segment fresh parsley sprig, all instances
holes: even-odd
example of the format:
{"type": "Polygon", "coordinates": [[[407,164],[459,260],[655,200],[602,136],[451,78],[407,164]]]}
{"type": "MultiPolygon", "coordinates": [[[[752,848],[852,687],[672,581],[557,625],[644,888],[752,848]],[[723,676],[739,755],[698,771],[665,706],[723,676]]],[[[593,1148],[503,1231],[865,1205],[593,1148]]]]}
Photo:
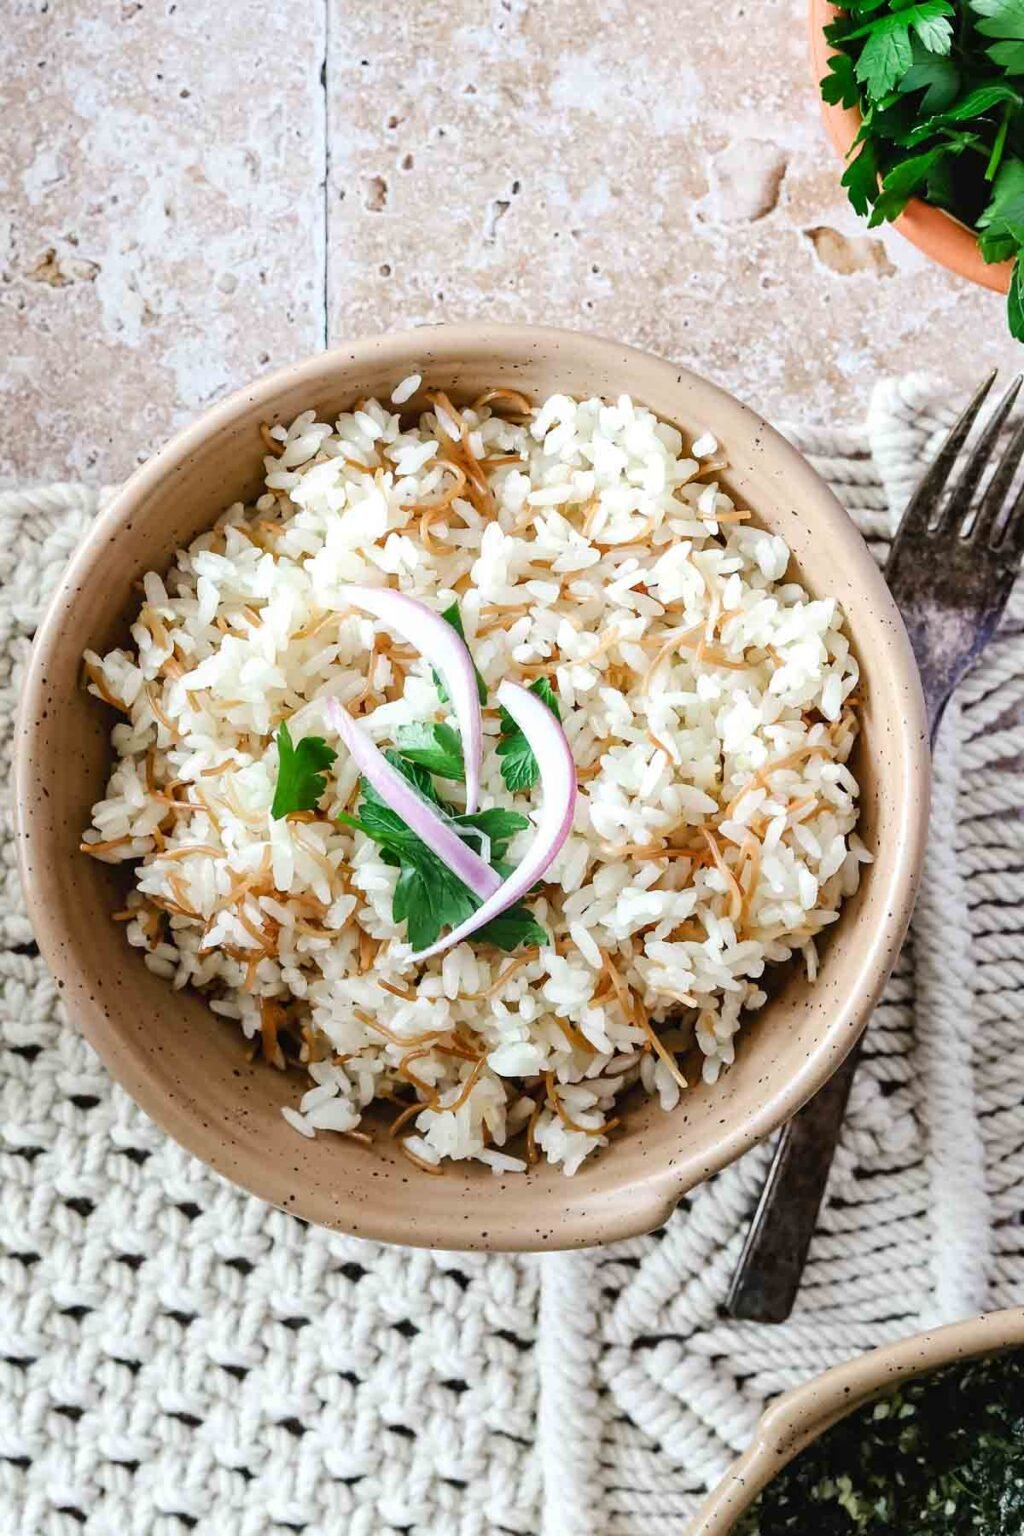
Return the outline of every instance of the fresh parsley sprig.
{"type": "MultiPolygon", "coordinates": [[[[400,870],[391,908],[394,922],[406,924],[407,938],[416,951],[432,945],[445,928],[457,926],[479,908],[479,900],[362,778],[360,782],[361,798],[355,815],[340,813],[338,821],[357,829],[380,846],[383,861],[400,870]]],[[[437,809],[450,818],[459,835],[505,879],[512,870],[504,861],[511,838],[529,825],[527,817],[499,806],[469,815],[459,814],[439,797],[429,770],[395,750],[386,750],[385,757],[437,809]]],[[[516,904],[474,933],[474,942],[488,942],[507,952],[521,946],[547,944],[548,935],[525,906],[516,904]]]]}
{"type": "Polygon", "coordinates": [[[860,108],[862,123],[843,178],[852,205],[873,226],[899,217],[912,197],[922,197],[978,232],[980,253],[987,262],[1014,260],[1008,307],[1010,333],[1024,341],[1024,43],[1024,0],[849,0],[825,34],[837,50],[820,85],[826,102],[860,108]]]}
{"type": "Polygon", "coordinates": [[[282,819],[293,812],[315,810],[326,789],[326,774],[336,761],[337,753],[323,738],[314,736],[300,739],[297,744],[293,742],[287,723],[282,720],[275,737],[278,753],[278,775],[270,814],[275,819],[282,819]]]}
{"type": "Polygon", "coordinates": [[[426,769],[432,774],[451,781],[465,782],[465,770],[461,740],[457,731],[447,723],[418,722],[398,727],[395,737],[397,749],[405,759],[426,769]]]}

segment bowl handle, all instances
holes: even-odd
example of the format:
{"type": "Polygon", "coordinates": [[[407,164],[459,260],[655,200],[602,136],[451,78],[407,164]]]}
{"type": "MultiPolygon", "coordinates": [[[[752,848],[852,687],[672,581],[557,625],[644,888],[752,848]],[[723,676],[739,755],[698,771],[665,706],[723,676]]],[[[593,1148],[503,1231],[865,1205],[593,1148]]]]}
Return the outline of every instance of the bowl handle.
{"type": "Polygon", "coordinates": [[[699,1512],[686,1536],[727,1536],[760,1492],[791,1460],[836,1422],[903,1381],[945,1364],[1013,1347],[1024,1347],[1024,1306],[984,1315],[883,1346],[837,1366],[775,1399],[760,1417],[750,1446],[726,1474],[699,1512]]]}
{"type": "Polygon", "coordinates": [[[949,1363],[1024,1344],[1024,1308],[1011,1308],[924,1332],[872,1350],[836,1366],[821,1375],[782,1394],[767,1407],[758,1425],[758,1441],[768,1444],[785,1463],[842,1418],[906,1380],[949,1363]]]}

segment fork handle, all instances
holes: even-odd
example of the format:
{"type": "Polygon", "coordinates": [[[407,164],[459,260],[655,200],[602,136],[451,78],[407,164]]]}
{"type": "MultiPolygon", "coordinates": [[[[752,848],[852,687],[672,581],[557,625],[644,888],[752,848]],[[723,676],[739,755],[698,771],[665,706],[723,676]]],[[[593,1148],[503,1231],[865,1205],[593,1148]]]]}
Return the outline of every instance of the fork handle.
{"type": "Polygon", "coordinates": [[[775,1324],[787,1320],[794,1304],[839,1137],[860,1052],[859,1040],[827,1084],[788,1122],[784,1128],[726,1300],[726,1311],[735,1319],[775,1324]]]}

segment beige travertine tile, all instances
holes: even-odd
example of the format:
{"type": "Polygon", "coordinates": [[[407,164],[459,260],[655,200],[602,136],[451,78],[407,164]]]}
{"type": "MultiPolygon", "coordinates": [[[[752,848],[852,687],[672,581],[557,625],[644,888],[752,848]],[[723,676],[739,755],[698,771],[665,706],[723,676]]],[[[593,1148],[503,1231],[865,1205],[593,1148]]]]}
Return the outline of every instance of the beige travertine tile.
{"type": "Polygon", "coordinates": [[[921,367],[973,378],[991,364],[1018,365],[1024,353],[1005,333],[1001,300],[939,271],[890,230],[866,235],[838,186],[840,167],[824,137],[808,72],[804,1],[612,0],[525,1],[387,0],[354,9],[330,0],[329,316],[331,338],[397,325],[461,317],[545,321],[609,333],[687,362],[777,418],[858,418],[875,375],[921,367]]]}
{"type": "Polygon", "coordinates": [[[118,478],[211,399],[266,367],[312,351],[322,341],[322,7],[291,0],[268,6],[212,0],[105,0],[96,6],[17,0],[5,8],[0,37],[0,79],[5,100],[0,122],[0,401],[0,475],[19,478],[118,478]]]}
{"type": "Polygon", "coordinates": [[[547,321],[600,330],[688,361],[776,417],[857,418],[875,375],[920,366],[970,377],[1021,355],[1004,331],[1000,301],[938,271],[890,231],[866,233],[844,202],[807,73],[803,0],[665,3],[661,0],[383,0],[358,8],[335,0],[286,0],[258,9],[253,0],[108,0],[93,9],[52,0],[11,0],[0,33],[0,403],[5,411],[0,477],[118,479],[178,425],[232,385],[321,345],[324,328],[325,21],[330,31],[327,295],[331,337],[430,320],[472,316],[547,321]]]}

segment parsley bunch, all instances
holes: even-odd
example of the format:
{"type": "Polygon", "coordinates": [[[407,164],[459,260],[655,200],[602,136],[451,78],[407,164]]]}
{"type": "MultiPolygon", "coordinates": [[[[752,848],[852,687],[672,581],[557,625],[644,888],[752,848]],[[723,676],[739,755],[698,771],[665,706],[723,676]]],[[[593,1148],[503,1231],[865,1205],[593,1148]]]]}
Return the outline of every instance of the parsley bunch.
{"type": "Polygon", "coordinates": [[[862,121],[843,180],[853,207],[874,226],[899,217],[911,197],[922,197],[976,231],[982,256],[988,262],[1015,260],[1008,302],[1008,325],[1015,338],[1024,340],[1024,159],[1024,0],[845,0],[844,12],[825,31],[836,50],[821,88],[826,102],[860,108],[862,121]]]}

